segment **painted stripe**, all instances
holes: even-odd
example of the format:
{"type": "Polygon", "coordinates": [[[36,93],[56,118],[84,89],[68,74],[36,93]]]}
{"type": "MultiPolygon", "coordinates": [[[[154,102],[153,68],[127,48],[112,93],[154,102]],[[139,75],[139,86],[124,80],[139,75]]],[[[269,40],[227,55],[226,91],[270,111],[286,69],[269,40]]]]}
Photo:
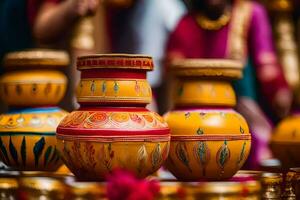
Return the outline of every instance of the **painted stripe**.
{"type": "Polygon", "coordinates": [[[226,141],[237,140],[251,140],[251,134],[236,135],[220,134],[211,134],[207,135],[200,135],[182,136],[171,136],[171,141],[208,141],[221,141],[228,140],[226,141]]]}
{"type": "Polygon", "coordinates": [[[64,140],[72,141],[77,140],[75,141],[81,140],[85,141],[104,142],[166,142],[170,141],[170,135],[162,136],[145,135],[141,136],[140,135],[130,136],[122,136],[124,137],[118,136],[109,136],[105,137],[97,136],[69,136],[57,134],[57,139],[64,140]]]}
{"type": "Polygon", "coordinates": [[[44,133],[38,132],[0,132],[0,136],[16,136],[23,135],[21,136],[26,135],[31,135],[46,136],[54,136],[57,134],[54,132],[42,132],[44,133]]]}

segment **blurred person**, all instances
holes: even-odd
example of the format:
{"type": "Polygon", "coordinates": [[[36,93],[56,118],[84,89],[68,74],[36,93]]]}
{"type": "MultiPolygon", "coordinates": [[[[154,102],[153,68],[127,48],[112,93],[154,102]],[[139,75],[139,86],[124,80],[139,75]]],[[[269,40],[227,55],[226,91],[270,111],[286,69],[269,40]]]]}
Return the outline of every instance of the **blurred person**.
{"type": "Polygon", "coordinates": [[[251,152],[246,166],[253,169],[259,167],[260,161],[271,157],[271,152],[268,147],[272,126],[270,122],[261,108],[270,109],[280,117],[286,116],[290,108],[292,99],[291,92],[283,75],[281,67],[278,63],[274,50],[271,29],[265,9],[259,3],[243,0],[191,0],[186,4],[189,6],[190,12],[182,18],[175,30],[171,35],[169,39],[166,55],[167,59],[184,58],[222,58],[235,59],[243,61],[245,65],[243,79],[235,82],[234,86],[238,97],[237,110],[245,117],[249,124],[253,136],[251,152]]]}
{"type": "Polygon", "coordinates": [[[28,0],[28,13],[30,21],[32,24],[32,28],[33,36],[39,41],[43,43],[48,43],[56,40],[62,37],[63,34],[70,31],[77,20],[81,17],[95,13],[98,6],[99,2],[98,0],[28,0]]]}
{"type": "Polygon", "coordinates": [[[156,111],[158,109],[155,100],[157,100],[160,112],[164,111],[162,107],[164,94],[161,94],[162,90],[161,89],[163,81],[162,77],[163,71],[162,62],[168,38],[170,34],[175,28],[180,19],[187,11],[187,10],[182,0],[136,0],[131,6],[121,10],[112,9],[109,14],[111,43],[111,51],[115,53],[122,53],[145,54],[153,56],[155,66],[153,71],[147,74],[147,78],[152,88],[155,97],[152,102],[149,108],[156,111]]]}
{"type": "MultiPolygon", "coordinates": [[[[185,6],[181,0],[166,0],[162,1],[156,0],[123,0],[117,1],[111,0],[101,1],[100,5],[94,0],[88,0],[84,1],[76,0],[67,0],[63,1],[55,0],[45,0],[39,7],[39,12],[31,12],[33,17],[33,32],[38,41],[47,42],[60,38],[69,30],[73,30],[70,43],[70,51],[74,62],[77,56],[88,53],[120,53],[147,54],[153,56],[155,64],[154,71],[148,74],[148,79],[155,92],[161,85],[162,80],[161,76],[162,72],[161,61],[169,33],[174,29],[178,21],[182,17],[186,10],[185,6]],[[95,17],[88,17],[91,13],[95,13],[95,17]],[[51,30],[52,24],[56,24],[54,29],[51,30]]],[[[153,102],[149,108],[156,111],[156,106],[153,102]]],[[[75,74],[75,67],[73,67],[74,71],[72,74],[75,74]]],[[[73,77],[78,77],[78,75],[73,75],[73,77]]]]}
{"type": "Polygon", "coordinates": [[[32,32],[33,36],[40,47],[63,48],[68,49],[71,55],[71,67],[66,70],[69,83],[67,93],[61,104],[62,107],[70,111],[78,107],[75,95],[75,90],[79,80],[79,73],[76,68],[76,57],[82,53],[89,53],[85,49],[71,48],[69,42],[73,31],[76,27],[76,25],[82,17],[94,15],[99,5],[99,0],[28,0],[28,17],[32,27],[32,32]]]}

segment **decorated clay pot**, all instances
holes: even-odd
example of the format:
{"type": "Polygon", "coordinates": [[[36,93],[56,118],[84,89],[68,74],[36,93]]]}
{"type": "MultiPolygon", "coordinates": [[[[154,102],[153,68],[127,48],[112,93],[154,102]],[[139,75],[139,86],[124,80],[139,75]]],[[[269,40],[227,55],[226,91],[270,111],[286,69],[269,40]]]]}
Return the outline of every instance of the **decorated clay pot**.
{"type": "Polygon", "coordinates": [[[47,50],[33,50],[24,52],[9,53],[3,61],[8,72],[3,75],[0,80],[0,93],[3,100],[8,104],[9,108],[8,112],[0,116],[0,159],[9,167],[17,170],[54,171],[62,164],[56,146],[56,128],[61,119],[66,115],[66,112],[55,106],[62,99],[66,89],[66,77],[60,72],[53,70],[53,68],[62,67],[67,65],[69,60],[66,53],[47,50]]]}
{"type": "Polygon", "coordinates": [[[282,167],[287,170],[288,168],[295,167],[299,167],[300,165],[300,159],[299,155],[300,151],[300,135],[297,133],[300,132],[300,114],[295,114],[293,115],[288,117],[279,123],[275,129],[271,139],[271,148],[273,153],[275,157],[279,159],[281,162],[282,167]]]}
{"type": "Polygon", "coordinates": [[[45,50],[33,50],[29,51],[15,52],[6,55],[4,59],[4,63],[7,72],[0,79],[0,95],[3,101],[12,107],[18,106],[35,106],[56,105],[63,97],[65,93],[67,80],[64,74],[58,71],[53,70],[53,68],[64,67],[68,65],[69,61],[68,56],[65,52],[45,50]]]}
{"type": "Polygon", "coordinates": [[[63,119],[57,129],[58,146],[63,159],[68,168],[80,179],[85,180],[103,180],[108,173],[117,168],[121,168],[133,172],[139,177],[145,177],[155,172],[162,164],[167,157],[169,148],[169,129],[162,117],[155,113],[145,109],[145,105],[150,102],[151,96],[151,89],[146,80],[146,71],[152,70],[153,64],[151,57],[139,55],[124,55],[113,54],[109,55],[94,55],[79,57],[77,63],[78,68],[81,72],[81,81],[79,85],[77,93],[79,102],[82,106],[78,111],[74,111],[63,119]]]}
{"type": "Polygon", "coordinates": [[[236,61],[226,60],[189,59],[173,61],[170,68],[178,78],[175,95],[175,106],[174,110],[166,114],[165,118],[171,130],[171,142],[170,151],[166,166],[179,180],[217,180],[230,178],[242,167],[248,156],[251,144],[251,137],[248,126],[244,118],[232,109],[236,102],[235,98],[235,94],[230,84],[229,80],[239,78],[241,75],[242,64],[236,61]]]}

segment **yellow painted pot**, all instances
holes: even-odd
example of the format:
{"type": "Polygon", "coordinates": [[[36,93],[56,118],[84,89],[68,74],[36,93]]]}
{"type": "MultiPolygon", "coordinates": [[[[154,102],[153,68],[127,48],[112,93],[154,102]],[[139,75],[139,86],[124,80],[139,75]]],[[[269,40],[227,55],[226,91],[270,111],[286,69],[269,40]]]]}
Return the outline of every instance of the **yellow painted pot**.
{"type": "Polygon", "coordinates": [[[0,155],[1,161],[5,163],[9,167],[18,170],[56,171],[62,163],[59,158],[58,152],[56,146],[55,130],[60,120],[68,113],[58,108],[54,107],[52,108],[41,108],[23,109],[4,114],[0,116],[0,155]]]}
{"type": "Polygon", "coordinates": [[[65,67],[69,64],[69,58],[67,53],[62,51],[55,51],[43,49],[34,49],[32,50],[8,53],[4,58],[4,66],[7,73],[1,76],[0,81],[0,95],[4,102],[11,106],[35,106],[56,105],[64,96],[66,89],[67,77],[62,73],[53,69],[65,67]]]}
{"type": "Polygon", "coordinates": [[[177,96],[175,99],[175,109],[166,114],[164,117],[171,129],[171,143],[169,156],[166,163],[166,167],[180,180],[218,180],[227,179],[233,176],[243,165],[247,158],[250,151],[251,143],[251,137],[248,126],[244,118],[240,114],[229,108],[235,104],[235,95],[228,81],[234,78],[239,78],[241,75],[242,64],[238,62],[227,60],[188,59],[173,62],[170,68],[179,79],[179,88],[176,88],[177,96]]]}
{"type": "Polygon", "coordinates": [[[251,142],[251,138],[247,124],[243,117],[231,109],[199,109],[195,110],[173,111],[164,116],[171,129],[171,140],[170,153],[166,165],[169,170],[180,180],[221,179],[231,178],[242,166],[246,160],[250,151],[251,142]]]}
{"type": "Polygon", "coordinates": [[[288,117],[279,123],[275,129],[271,139],[271,148],[274,155],[274,156],[280,160],[283,167],[283,168],[287,169],[293,167],[299,167],[300,165],[300,156],[299,158],[300,150],[300,135],[297,133],[300,132],[300,116],[299,114],[295,114],[289,117],[288,117]]]}
{"type": "Polygon", "coordinates": [[[11,106],[33,106],[56,105],[63,98],[66,90],[66,86],[67,80],[64,74],[60,73],[62,72],[47,70],[36,70],[34,71],[23,71],[11,72],[7,73],[1,77],[0,82],[0,94],[5,103],[11,106]]]}
{"type": "Polygon", "coordinates": [[[151,97],[151,90],[146,80],[146,72],[153,68],[152,58],[148,56],[138,55],[116,54],[111,54],[107,55],[91,55],[78,58],[77,65],[79,70],[81,70],[81,83],[78,90],[78,97],[81,108],[77,111],[73,112],[64,118],[57,129],[58,148],[65,164],[75,175],[79,180],[104,180],[107,174],[118,168],[124,169],[132,172],[137,176],[143,178],[153,173],[160,168],[163,162],[167,157],[169,149],[169,142],[170,140],[169,129],[163,118],[157,114],[146,109],[145,106],[151,97]]]}

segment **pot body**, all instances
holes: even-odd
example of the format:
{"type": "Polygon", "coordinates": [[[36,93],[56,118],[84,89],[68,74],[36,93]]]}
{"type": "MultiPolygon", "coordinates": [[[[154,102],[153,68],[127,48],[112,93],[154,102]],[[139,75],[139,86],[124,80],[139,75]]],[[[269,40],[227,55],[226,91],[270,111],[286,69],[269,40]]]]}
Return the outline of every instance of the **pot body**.
{"type": "Polygon", "coordinates": [[[57,152],[55,130],[60,120],[68,113],[56,107],[44,108],[24,109],[18,110],[1,115],[0,120],[0,156],[2,161],[9,167],[17,170],[46,171],[55,171],[62,163],[59,158],[58,151],[57,152]]]}
{"type": "Polygon", "coordinates": [[[84,110],[74,111],[63,120],[60,124],[57,131],[58,147],[60,150],[62,158],[70,170],[81,180],[104,180],[105,176],[114,169],[120,168],[128,170],[140,177],[145,177],[159,169],[163,162],[167,158],[169,147],[169,138],[166,124],[160,116],[145,109],[124,109],[120,108],[111,110],[108,108],[99,109],[95,108],[89,108],[89,110],[84,110]]]}
{"type": "Polygon", "coordinates": [[[231,108],[236,104],[235,94],[229,80],[240,76],[239,65],[240,64],[225,60],[193,59],[186,59],[173,64],[170,68],[174,72],[177,77],[174,95],[175,104],[175,108],[164,116],[171,130],[171,139],[170,152],[165,166],[172,172],[172,174],[180,180],[188,181],[209,180],[218,180],[227,179],[233,176],[243,165],[249,155],[251,144],[251,137],[247,123],[243,117],[231,108]]]}
{"type": "Polygon", "coordinates": [[[62,120],[57,130],[58,147],[63,160],[67,166],[76,176],[80,180],[97,181],[104,180],[107,175],[115,169],[121,168],[132,172],[137,176],[143,178],[153,173],[160,168],[163,162],[167,157],[169,149],[169,142],[170,140],[169,129],[163,118],[155,113],[145,109],[145,105],[151,101],[151,90],[150,86],[146,80],[146,71],[151,70],[153,66],[151,57],[136,55],[124,55],[112,54],[110,55],[92,55],[79,58],[77,64],[79,70],[81,70],[81,81],[78,87],[77,93],[78,101],[82,107],[77,111],[74,111],[62,120]]]}
{"type": "Polygon", "coordinates": [[[167,168],[180,180],[196,180],[211,179],[216,180],[230,178],[239,170],[246,160],[250,151],[251,143],[249,131],[247,124],[244,118],[232,109],[194,109],[190,110],[174,110],[164,116],[171,129],[171,143],[169,157],[166,163],[167,168]]]}
{"type": "Polygon", "coordinates": [[[64,74],[60,72],[51,70],[30,70],[28,71],[23,71],[9,72],[5,74],[1,77],[0,84],[0,95],[4,102],[11,106],[36,106],[55,105],[59,103],[64,96],[66,89],[66,84],[67,80],[64,74]]]}
{"type": "Polygon", "coordinates": [[[271,142],[271,148],[274,155],[277,158],[281,161],[282,166],[286,169],[293,167],[297,167],[300,166],[300,160],[299,156],[300,150],[300,138],[299,134],[297,134],[300,129],[300,114],[295,114],[289,117],[288,117],[279,123],[274,132],[272,135],[271,142]]]}

